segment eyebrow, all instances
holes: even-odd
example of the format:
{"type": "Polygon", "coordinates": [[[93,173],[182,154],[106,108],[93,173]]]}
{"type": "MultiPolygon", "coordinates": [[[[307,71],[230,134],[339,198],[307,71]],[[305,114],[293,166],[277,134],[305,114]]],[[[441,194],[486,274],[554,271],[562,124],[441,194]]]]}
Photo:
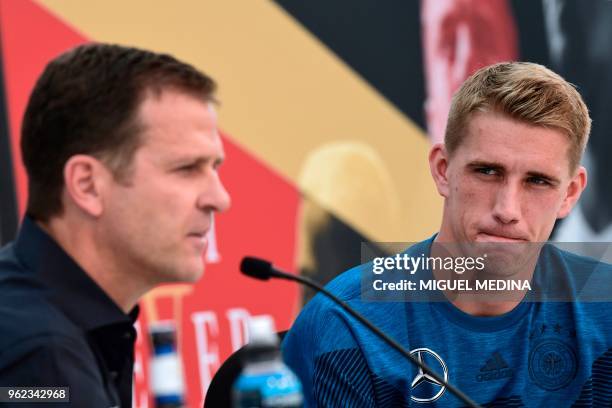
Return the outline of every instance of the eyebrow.
{"type": "Polygon", "coordinates": [[[216,167],[220,166],[225,160],[225,155],[219,156],[204,156],[184,157],[172,160],[172,166],[185,165],[185,164],[202,165],[208,163],[212,161],[216,167]]]}
{"type": "Polygon", "coordinates": [[[479,168],[491,168],[497,170],[505,170],[505,168],[502,164],[494,162],[491,162],[479,160],[475,160],[470,162],[469,161],[466,166],[472,169],[479,168]]]}
{"type": "MultiPolygon", "coordinates": [[[[472,169],[481,168],[489,168],[500,171],[505,171],[505,167],[501,164],[496,162],[485,161],[479,160],[468,162],[467,167],[472,169]]],[[[530,177],[534,177],[542,179],[554,185],[560,184],[560,180],[555,177],[545,173],[537,171],[528,171],[527,174],[530,177]]]]}

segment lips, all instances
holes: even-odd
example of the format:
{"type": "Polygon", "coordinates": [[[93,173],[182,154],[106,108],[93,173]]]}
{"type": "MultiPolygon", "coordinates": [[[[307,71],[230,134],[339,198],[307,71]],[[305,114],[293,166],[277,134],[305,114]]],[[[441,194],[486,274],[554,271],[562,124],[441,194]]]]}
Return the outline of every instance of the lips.
{"type": "Polygon", "coordinates": [[[194,227],[194,229],[188,233],[188,236],[194,236],[202,238],[206,236],[210,230],[210,226],[206,225],[203,224],[202,226],[198,226],[194,227]]]}
{"type": "Polygon", "coordinates": [[[192,236],[201,238],[205,238],[208,231],[203,231],[205,232],[193,232],[188,234],[188,236],[192,236]]]}
{"type": "Polygon", "coordinates": [[[208,244],[208,240],[207,235],[208,231],[206,230],[207,231],[193,232],[188,234],[188,238],[189,238],[194,241],[194,243],[198,249],[198,250],[202,251],[206,250],[208,244]]]}
{"type": "Polygon", "coordinates": [[[476,241],[493,242],[523,242],[527,241],[526,237],[520,234],[504,232],[502,231],[487,230],[479,232],[476,238],[476,241]]]}

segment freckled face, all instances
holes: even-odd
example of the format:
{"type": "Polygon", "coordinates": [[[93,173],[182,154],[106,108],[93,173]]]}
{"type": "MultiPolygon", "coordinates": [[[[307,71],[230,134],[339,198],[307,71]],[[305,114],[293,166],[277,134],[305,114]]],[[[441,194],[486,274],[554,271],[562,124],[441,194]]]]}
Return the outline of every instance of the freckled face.
{"type": "Polygon", "coordinates": [[[570,174],[568,152],[570,142],[566,136],[558,130],[532,126],[512,119],[501,113],[474,113],[469,123],[466,136],[451,157],[446,157],[445,150],[441,153],[446,160],[445,183],[436,182],[445,202],[440,238],[449,242],[542,242],[548,240],[556,219],[567,215],[584,187],[586,176],[582,168],[574,174],[570,174]],[[584,183],[580,184],[581,176],[584,183]]]}

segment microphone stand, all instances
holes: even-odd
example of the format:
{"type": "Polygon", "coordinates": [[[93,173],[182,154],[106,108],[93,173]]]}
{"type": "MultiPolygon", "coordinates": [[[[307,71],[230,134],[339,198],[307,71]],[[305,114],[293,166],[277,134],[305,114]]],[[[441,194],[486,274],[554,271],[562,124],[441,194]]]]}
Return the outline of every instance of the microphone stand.
{"type": "Polygon", "coordinates": [[[304,277],[283,272],[273,267],[268,263],[270,268],[268,272],[269,276],[259,276],[245,272],[248,276],[266,280],[270,277],[275,277],[287,280],[296,281],[324,294],[333,301],[339,305],[347,312],[379,337],[389,345],[421,369],[432,378],[445,386],[448,390],[471,408],[482,408],[456,387],[442,378],[424,363],[415,358],[405,349],[393,339],[380,330],[365,318],[353,309],[345,302],[338,298],[319,284],[314,281],[304,277]]]}

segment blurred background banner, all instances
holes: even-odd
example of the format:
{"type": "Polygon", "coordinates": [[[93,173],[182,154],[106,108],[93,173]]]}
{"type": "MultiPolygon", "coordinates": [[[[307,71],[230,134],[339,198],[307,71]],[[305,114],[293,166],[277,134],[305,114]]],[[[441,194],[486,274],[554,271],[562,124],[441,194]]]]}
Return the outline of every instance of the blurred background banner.
{"type": "Polygon", "coordinates": [[[589,169],[589,187],[577,210],[555,229],[555,237],[564,241],[612,240],[612,190],[607,182],[610,172],[608,156],[612,154],[612,116],[606,112],[612,93],[612,24],[612,3],[605,0],[582,2],[578,0],[397,0],[381,2],[370,0],[257,0],[192,0],[171,5],[160,1],[0,0],[0,239],[3,244],[14,238],[25,207],[27,181],[19,153],[20,122],[34,82],[48,60],[77,44],[94,41],[120,43],[172,54],[211,75],[219,83],[220,123],[228,158],[221,175],[233,199],[232,210],[215,218],[204,278],[195,285],[165,285],[143,298],[135,372],[135,407],[151,406],[148,382],[151,351],[147,328],[151,322],[175,320],[189,406],[201,406],[209,382],[221,363],[247,340],[246,322],[251,315],[270,314],[281,331],[289,327],[301,305],[312,296],[285,282],[252,282],[238,273],[239,258],[250,254],[272,259],[279,267],[326,281],[359,262],[361,241],[418,241],[436,232],[442,205],[429,175],[427,155],[431,143],[442,140],[451,96],[465,78],[482,66],[505,60],[526,60],[546,64],[577,85],[588,104],[595,123],[585,164],[589,169]]]}

